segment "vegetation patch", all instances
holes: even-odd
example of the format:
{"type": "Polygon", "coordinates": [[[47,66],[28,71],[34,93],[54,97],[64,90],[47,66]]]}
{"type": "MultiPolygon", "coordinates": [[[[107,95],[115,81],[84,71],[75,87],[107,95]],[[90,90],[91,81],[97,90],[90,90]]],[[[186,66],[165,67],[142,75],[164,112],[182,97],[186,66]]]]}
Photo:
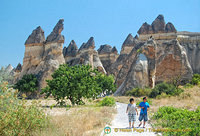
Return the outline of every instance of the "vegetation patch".
{"type": "Polygon", "coordinates": [[[153,115],[153,119],[154,119],[156,123],[153,124],[157,127],[173,130],[175,131],[167,132],[163,132],[163,135],[166,136],[172,135],[181,136],[195,136],[200,135],[200,107],[198,108],[194,111],[190,111],[186,109],[182,109],[171,107],[167,107],[163,106],[165,107],[160,107],[157,112],[153,115]]]}
{"type": "Polygon", "coordinates": [[[125,95],[128,96],[134,96],[138,97],[145,96],[149,96],[152,91],[152,89],[148,88],[137,88],[139,87],[135,88],[131,90],[126,92],[125,95]]]}
{"type": "Polygon", "coordinates": [[[95,99],[96,97],[97,99],[100,94],[109,94],[113,93],[116,89],[115,85],[114,84],[114,79],[112,76],[108,76],[101,73],[96,69],[92,69],[90,65],[83,65],[69,66],[67,64],[61,65],[60,66],[52,75],[53,80],[47,80],[47,87],[43,89],[42,93],[46,95],[46,98],[52,95],[59,105],[65,105],[65,100],[68,99],[71,101],[72,105],[76,105],[74,104],[80,105],[84,104],[83,99],[84,98],[88,99],[90,98],[95,99]]]}
{"type": "Polygon", "coordinates": [[[48,123],[48,119],[44,112],[38,108],[38,103],[34,102],[30,105],[29,106],[26,104],[26,100],[22,99],[22,100],[17,99],[17,94],[18,92],[12,89],[7,87],[7,83],[2,83],[0,86],[0,135],[5,136],[24,136],[31,135],[32,132],[36,130],[40,130],[44,129],[47,125],[48,123]]]}
{"type": "Polygon", "coordinates": [[[100,106],[114,106],[115,104],[115,99],[112,97],[108,97],[107,95],[106,97],[102,99],[99,103],[100,106]]]}
{"type": "Polygon", "coordinates": [[[172,84],[170,84],[163,82],[164,83],[157,84],[152,91],[149,96],[149,97],[154,98],[160,95],[166,97],[166,95],[169,96],[173,96],[178,95],[184,91],[183,89],[176,87],[172,84]]]}

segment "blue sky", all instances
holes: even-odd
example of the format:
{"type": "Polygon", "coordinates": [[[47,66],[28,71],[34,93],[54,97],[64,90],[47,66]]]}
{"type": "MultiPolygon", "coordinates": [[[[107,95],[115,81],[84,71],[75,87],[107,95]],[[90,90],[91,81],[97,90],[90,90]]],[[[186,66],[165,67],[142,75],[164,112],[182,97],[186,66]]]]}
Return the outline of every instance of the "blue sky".
{"type": "Polygon", "coordinates": [[[141,25],[145,22],[151,23],[159,14],[163,14],[166,22],[172,22],[178,31],[183,31],[200,32],[200,0],[128,0],[1,0],[0,3],[0,66],[11,64],[15,67],[19,62],[22,63],[25,49],[24,44],[25,41],[31,33],[37,26],[41,26],[45,32],[45,36],[48,36],[57,22],[60,18],[64,18],[64,29],[62,33],[65,37],[65,41],[64,46],[68,46],[69,42],[73,39],[77,43],[78,47],[84,42],[85,42],[92,36],[94,37],[97,50],[101,44],[109,44],[117,47],[119,52],[123,42],[129,33],[136,34],[141,25]]]}

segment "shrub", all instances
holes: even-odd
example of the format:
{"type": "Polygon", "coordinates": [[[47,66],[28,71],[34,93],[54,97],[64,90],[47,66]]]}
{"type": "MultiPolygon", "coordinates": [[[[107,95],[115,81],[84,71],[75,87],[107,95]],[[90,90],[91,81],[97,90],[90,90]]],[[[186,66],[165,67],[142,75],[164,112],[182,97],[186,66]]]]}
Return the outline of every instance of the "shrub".
{"type": "Polygon", "coordinates": [[[69,99],[71,101],[72,105],[77,104],[77,105],[84,104],[83,100],[81,99],[86,98],[91,98],[95,99],[96,98],[102,93],[106,94],[111,92],[111,93],[115,91],[116,89],[114,85],[114,79],[113,77],[104,75],[101,73],[96,69],[92,70],[91,66],[87,65],[81,65],[71,66],[71,67],[66,64],[62,65],[60,65],[60,66],[52,75],[53,80],[47,80],[47,87],[43,89],[42,93],[45,93],[47,99],[51,94],[57,102],[57,104],[61,105],[61,106],[65,104],[65,98],[69,99]]]}
{"type": "Polygon", "coordinates": [[[182,91],[183,93],[183,90],[179,88],[176,88],[174,85],[165,83],[163,82],[164,83],[157,84],[153,90],[152,88],[152,91],[149,96],[152,98],[156,98],[155,97],[162,94],[162,93],[166,93],[165,94],[170,96],[179,95],[182,91]]]}
{"type": "Polygon", "coordinates": [[[182,109],[171,107],[160,107],[158,111],[153,115],[153,119],[157,122],[153,125],[158,126],[167,129],[174,129],[175,131],[176,132],[163,132],[163,135],[165,136],[171,135],[182,136],[186,136],[190,135],[193,136],[200,135],[200,113],[198,107],[196,111],[190,111],[186,109],[182,109]],[[183,132],[183,130],[185,130],[187,129],[189,131],[183,132]],[[176,131],[178,130],[180,130],[180,132],[176,131]]]}
{"type": "Polygon", "coordinates": [[[192,79],[191,84],[195,85],[199,85],[200,83],[200,74],[194,74],[192,79]]]}
{"type": "Polygon", "coordinates": [[[36,76],[32,74],[27,74],[29,75],[24,75],[21,80],[20,80],[14,85],[14,89],[18,89],[20,92],[25,93],[29,93],[27,92],[34,93],[38,88],[38,81],[36,76]]]}
{"type": "Polygon", "coordinates": [[[190,88],[194,87],[194,85],[189,83],[188,83],[184,85],[184,88],[190,88]]]}
{"type": "Polygon", "coordinates": [[[144,88],[135,88],[131,90],[126,92],[125,95],[130,96],[134,96],[138,97],[143,96],[149,96],[152,90],[153,89],[147,88],[142,89],[144,88]]]}
{"type": "Polygon", "coordinates": [[[99,104],[101,106],[114,106],[115,104],[115,99],[112,97],[105,96],[107,97],[103,98],[104,99],[100,101],[99,104]]]}
{"type": "Polygon", "coordinates": [[[0,135],[7,136],[12,136],[21,135],[19,136],[31,135],[32,132],[36,130],[40,130],[44,128],[45,128],[48,123],[48,119],[42,110],[39,110],[36,103],[34,105],[34,103],[28,106],[25,100],[18,100],[17,97],[17,92],[10,88],[7,88],[7,85],[8,84],[4,83],[0,85],[0,135]]]}

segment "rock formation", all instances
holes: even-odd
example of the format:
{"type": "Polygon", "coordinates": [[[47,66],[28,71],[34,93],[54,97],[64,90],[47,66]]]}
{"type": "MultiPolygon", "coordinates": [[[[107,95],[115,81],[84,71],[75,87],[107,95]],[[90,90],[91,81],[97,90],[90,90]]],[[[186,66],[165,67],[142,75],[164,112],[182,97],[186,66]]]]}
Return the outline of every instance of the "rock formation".
{"type": "Polygon", "coordinates": [[[149,85],[148,86],[153,88],[155,85],[157,83],[165,81],[167,82],[171,82],[173,78],[179,77],[180,75],[183,82],[188,80],[192,78],[193,71],[188,61],[188,60],[185,49],[179,44],[178,40],[174,39],[175,40],[165,41],[161,44],[151,39],[150,38],[147,42],[143,43],[142,42],[136,45],[131,52],[124,63],[122,68],[120,70],[118,76],[117,74],[116,82],[119,87],[115,94],[116,95],[121,95],[125,94],[125,92],[132,89],[132,88],[145,86],[148,83],[149,85]],[[138,55],[142,53],[147,57],[148,71],[148,73],[143,72],[139,74],[138,73],[138,64],[137,66],[138,55]],[[143,80],[149,79],[147,80],[149,81],[145,83],[141,83],[141,78],[145,79],[143,80]],[[146,75],[146,77],[141,76],[139,75],[146,75]]]}
{"type": "MultiPolygon", "coordinates": [[[[177,32],[175,28],[172,23],[168,23],[165,25],[164,17],[160,14],[153,22],[150,26],[145,22],[138,31],[139,36],[138,42],[134,47],[128,56],[125,60],[123,60],[122,66],[119,71],[116,77],[116,83],[119,88],[114,95],[124,95],[126,91],[130,90],[136,87],[143,87],[148,84],[148,86],[153,88],[156,83],[164,82],[171,82],[174,78],[181,77],[182,82],[186,82],[192,78],[193,72],[192,68],[188,60],[187,54],[193,54],[186,49],[178,42],[183,40],[177,38],[177,32]],[[148,73],[145,72],[145,67],[141,67],[141,63],[139,66],[137,63],[138,59],[138,55],[142,53],[146,56],[147,60],[148,73]],[[148,78],[148,82],[143,82],[142,84],[141,78],[147,81],[148,78]]],[[[195,58],[194,54],[191,60],[195,58]]],[[[193,67],[197,67],[196,65],[193,67]]]]}
{"type": "Polygon", "coordinates": [[[113,49],[110,45],[104,44],[106,45],[101,45],[99,49],[98,50],[98,54],[101,61],[103,65],[103,66],[107,72],[110,70],[110,66],[114,63],[119,55],[118,56],[118,52],[116,48],[117,47],[113,47],[113,49]]]}
{"type": "Polygon", "coordinates": [[[178,32],[177,34],[177,38],[181,45],[186,49],[186,54],[187,52],[188,59],[192,68],[193,72],[196,73],[200,74],[200,65],[199,61],[200,55],[200,33],[188,32],[178,32]]]}
{"type": "Polygon", "coordinates": [[[158,15],[158,17],[153,21],[151,25],[150,25],[146,22],[142,25],[138,31],[138,34],[141,35],[151,34],[164,33],[175,33],[177,32],[173,24],[169,22],[168,22],[166,26],[165,22],[164,17],[163,15],[158,15]]]}
{"type": "Polygon", "coordinates": [[[74,40],[72,40],[66,49],[66,46],[65,48],[64,46],[63,53],[65,60],[66,64],[69,60],[70,61],[76,57],[78,50],[78,48],[74,40]]]}
{"type": "Polygon", "coordinates": [[[52,72],[58,68],[60,64],[64,64],[65,62],[62,51],[63,49],[64,37],[61,33],[63,29],[63,19],[62,19],[58,21],[58,22],[51,33],[47,38],[45,42],[44,32],[41,27],[37,27],[28,38],[25,43],[25,53],[23,61],[23,65],[22,70],[19,76],[19,80],[23,75],[28,74],[34,74],[38,77],[39,83],[39,90],[44,87],[46,86],[46,81],[47,79],[51,79],[51,76],[52,72]]]}
{"type": "Polygon", "coordinates": [[[65,59],[66,62],[71,66],[77,65],[80,64],[84,64],[84,65],[88,64],[92,66],[92,68],[96,68],[103,73],[107,73],[106,72],[102,64],[97,51],[93,48],[95,48],[95,44],[94,39],[93,37],[89,37],[91,38],[86,42],[88,43],[83,43],[80,48],[76,54],[76,56],[72,58],[68,59],[65,59]]]}
{"type": "Polygon", "coordinates": [[[138,31],[139,37],[137,34],[134,38],[130,33],[123,43],[119,56],[116,48],[106,44],[105,45],[101,45],[97,52],[95,49],[95,44],[93,36],[85,43],[83,43],[79,49],[73,39],[67,47],[62,48],[64,41],[64,37],[61,33],[63,29],[63,19],[59,20],[50,35],[45,39],[44,32],[40,26],[35,29],[25,42],[25,52],[23,62],[23,67],[19,64],[15,70],[15,76],[17,80],[26,74],[33,74],[37,75],[40,84],[39,87],[39,91],[46,86],[45,79],[51,79],[51,74],[60,66],[58,65],[66,63],[72,66],[82,64],[88,64],[92,66],[92,68],[96,68],[103,73],[112,74],[115,76],[115,82],[118,88],[114,95],[124,95],[126,91],[130,90],[136,87],[143,87],[148,86],[153,88],[156,84],[164,81],[167,82],[171,82],[173,78],[180,76],[183,82],[186,82],[192,78],[193,73],[200,73],[200,65],[199,61],[200,55],[200,33],[182,32],[178,32],[171,22],[165,23],[164,16],[160,14],[152,23],[151,25],[146,22],[142,24],[142,25],[138,31]],[[146,60],[141,60],[140,55],[146,56],[146,60]]]}
{"type": "Polygon", "coordinates": [[[116,61],[113,63],[108,71],[109,74],[113,74],[116,78],[118,74],[118,73],[122,67],[124,62],[127,58],[127,57],[130,52],[135,46],[137,42],[137,39],[136,38],[132,38],[134,37],[130,34],[129,34],[123,43],[120,54],[116,61]]]}

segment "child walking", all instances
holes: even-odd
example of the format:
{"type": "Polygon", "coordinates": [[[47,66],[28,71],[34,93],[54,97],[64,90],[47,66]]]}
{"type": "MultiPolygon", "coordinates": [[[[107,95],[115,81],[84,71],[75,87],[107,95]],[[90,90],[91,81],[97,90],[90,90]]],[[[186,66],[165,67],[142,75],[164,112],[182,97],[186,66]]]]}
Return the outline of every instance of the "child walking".
{"type": "Polygon", "coordinates": [[[130,102],[127,106],[127,107],[126,113],[128,113],[129,127],[130,129],[131,127],[131,121],[132,123],[132,128],[134,128],[134,123],[136,120],[136,112],[138,116],[138,112],[136,106],[136,105],[133,98],[132,99],[131,97],[130,102]]]}

